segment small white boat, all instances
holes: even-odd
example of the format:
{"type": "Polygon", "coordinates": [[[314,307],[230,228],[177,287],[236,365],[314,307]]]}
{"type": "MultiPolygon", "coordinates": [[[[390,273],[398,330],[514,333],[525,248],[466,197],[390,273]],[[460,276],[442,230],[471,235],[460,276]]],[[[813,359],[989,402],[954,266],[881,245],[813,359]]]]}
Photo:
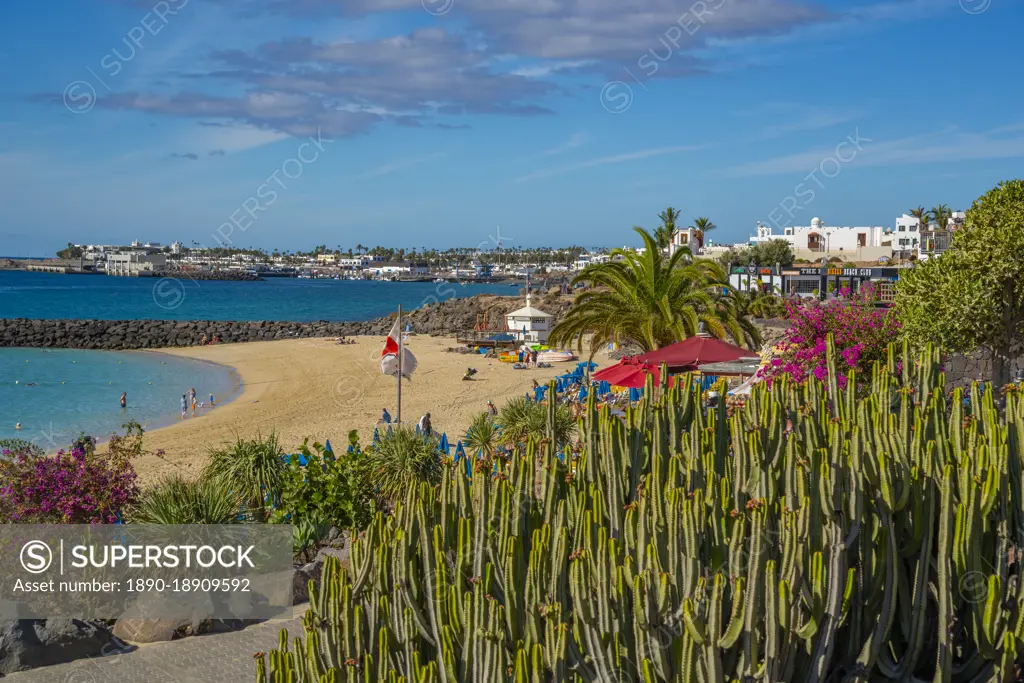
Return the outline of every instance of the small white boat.
{"type": "Polygon", "coordinates": [[[433,280],[434,283],[438,283],[438,284],[442,283],[446,283],[448,282],[446,279],[442,278],[437,278],[433,280]]]}
{"type": "Polygon", "coordinates": [[[576,357],[574,353],[570,351],[558,350],[546,350],[538,352],[538,362],[545,362],[549,363],[562,362],[567,362],[576,360],[576,357]]]}

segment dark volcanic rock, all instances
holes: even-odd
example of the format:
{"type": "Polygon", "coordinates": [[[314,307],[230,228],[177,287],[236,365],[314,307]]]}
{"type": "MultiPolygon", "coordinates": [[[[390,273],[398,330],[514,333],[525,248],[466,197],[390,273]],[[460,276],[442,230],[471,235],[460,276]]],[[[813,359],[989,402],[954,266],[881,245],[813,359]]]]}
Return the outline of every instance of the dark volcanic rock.
{"type": "MultiPolygon", "coordinates": [[[[51,347],[124,350],[199,345],[204,335],[210,340],[215,335],[224,343],[297,338],[371,335],[382,336],[388,333],[393,323],[393,315],[366,321],[341,322],[323,321],[301,322],[262,321],[93,320],[33,319],[0,319],[0,347],[51,347]]],[[[418,334],[441,335],[473,330],[479,323],[494,331],[503,331],[505,314],[524,305],[523,297],[480,295],[474,297],[437,302],[432,296],[423,302],[422,307],[402,315],[418,334]]],[[[532,304],[560,318],[569,309],[569,299],[538,296],[532,304]]]]}
{"type": "Polygon", "coordinates": [[[124,651],[130,648],[116,640],[107,629],[93,622],[74,619],[23,619],[0,621],[0,675],[37,667],[63,663],[86,657],[97,657],[124,651]]]}

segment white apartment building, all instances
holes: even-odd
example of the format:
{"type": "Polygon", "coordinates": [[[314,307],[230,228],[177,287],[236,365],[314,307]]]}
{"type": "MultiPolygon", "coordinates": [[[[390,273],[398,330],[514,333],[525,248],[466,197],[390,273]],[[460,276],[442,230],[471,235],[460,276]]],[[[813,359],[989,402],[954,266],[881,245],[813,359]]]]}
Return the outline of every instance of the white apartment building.
{"type": "Polygon", "coordinates": [[[782,235],[774,234],[771,226],[766,226],[758,222],[756,236],[750,238],[750,245],[782,239],[790,243],[797,257],[812,260],[828,257],[837,256],[854,260],[876,260],[884,256],[891,257],[893,248],[884,226],[826,226],[820,218],[815,217],[809,226],[796,226],[784,227],[782,235]]]}
{"type": "Polygon", "coordinates": [[[915,251],[921,246],[921,230],[920,221],[915,217],[904,214],[896,219],[896,226],[892,234],[892,247],[894,251],[915,251]]]}

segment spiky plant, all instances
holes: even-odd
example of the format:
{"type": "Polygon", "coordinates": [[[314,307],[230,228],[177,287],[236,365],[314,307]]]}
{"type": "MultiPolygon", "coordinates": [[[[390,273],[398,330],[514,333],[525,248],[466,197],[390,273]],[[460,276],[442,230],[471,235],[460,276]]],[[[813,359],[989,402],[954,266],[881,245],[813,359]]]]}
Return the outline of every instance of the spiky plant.
{"type": "Polygon", "coordinates": [[[352,546],[348,565],[328,557],[319,585],[310,581],[310,609],[296,638],[282,631],[276,648],[255,658],[258,682],[575,683],[721,683],[728,680],[785,683],[1007,682],[1017,680],[1024,657],[1024,397],[1011,390],[1001,412],[990,390],[971,389],[971,414],[963,412],[963,390],[947,394],[939,354],[931,346],[918,355],[895,347],[861,380],[870,388],[861,399],[851,383],[841,391],[834,343],[829,340],[828,376],[798,385],[786,380],[757,384],[743,406],[705,409],[700,385],[687,378],[656,393],[650,379],[643,400],[620,419],[588,399],[578,459],[565,463],[547,438],[532,439],[499,471],[446,467],[440,485],[412,487],[391,515],[379,514],[352,546]]]}
{"type": "Polygon", "coordinates": [[[281,479],[285,466],[281,457],[283,452],[275,433],[271,432],[265,439],[259,434],[253,439],[236,438],[235,442],[217,449],[210,454],[210,460],[204,471],[204,477],[221,479],[227,482],[232,490],[237,491],[242,499],[246,516],[255,521],[263,521],[266,517],[266,511],[280,490],[281,479]]]}
{"type": "Polygon", "coordinates": [[[366,463],[371,485],[375,488],[377,497],[388,505],[405,496],[410,489],[423,482],[433,485],[440,481],[442,470],[438,437],[418,434],[414,429],[403,426],[393,426],[381,434],[378,440],[366,449],[366,463]]]}
{"type": "Polygon", "coordinates": [[[471,453],[487,460],[493,460],[497,454],[500,435],[499,429],[493,417],[486,412],[482,412],[474,417],[466,433],[465,445],[471,453]]]}
{"type": "MultiPolygon", "coordinates": [[[[501,429],[499,439],[500,445],[511,448],[526,444],[530,437],[544,438],[548,433],[548,406],[531,400],[524,396],[519,396],[508,401],[500,410],[497,422],[501,429]]],[[[555,407],[553,429],[556,447],[564,446],[572,438],[576,425],[570,410],[566,405],[559,405],[555,407]]]]}
{"type": "Polygon", "coordinates": [[[137,504],[128,510],[127,519],[132,523],[174,525],[199,524],[238,524],[242,500],[227,481],[214,477],[201,477],[197,479],[189,479],[177,473],[168,476],[143,492],[137,504]]]}

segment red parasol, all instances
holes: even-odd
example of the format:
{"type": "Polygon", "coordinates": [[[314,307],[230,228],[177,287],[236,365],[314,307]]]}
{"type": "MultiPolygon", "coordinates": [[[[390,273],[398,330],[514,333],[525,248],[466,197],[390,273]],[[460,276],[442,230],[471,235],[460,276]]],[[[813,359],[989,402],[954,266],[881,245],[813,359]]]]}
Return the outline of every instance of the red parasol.
{"type": "Polygon", "coordinates": [[[694,370],[699,365],[708,363],[731,362],[747,358],[761,359],[757,353],[715,338],[702,336],[696,336],[636,357],[637,361],[659,365],[664,362],[672,370],[694,370]]]}
{"type": "Polygon", "coordinates": [[[650,363],[644,363],[632,358],[624,358],[617,364],[596,372],[592,376],[594,380],[605,381],[614,386],[639,389],[644,387],[647,375],[652,375],[656,385],[659,381],[660,374],[658,367],[650,363]]]}

